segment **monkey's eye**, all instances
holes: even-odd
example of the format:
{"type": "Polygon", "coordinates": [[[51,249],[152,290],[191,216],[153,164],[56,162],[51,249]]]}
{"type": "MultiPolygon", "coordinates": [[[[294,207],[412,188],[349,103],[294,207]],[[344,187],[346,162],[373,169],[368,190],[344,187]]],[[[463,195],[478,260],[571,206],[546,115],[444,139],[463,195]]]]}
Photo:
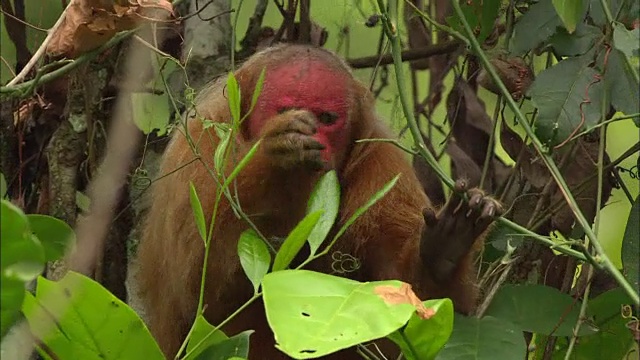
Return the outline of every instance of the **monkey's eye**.
{"type": "Polygon", "coordinates": [[[335,123],[339,116],[337,113],[333,112],[321,112],[317,117],[319,121],[323,124],[328,125],[335,123]]]}

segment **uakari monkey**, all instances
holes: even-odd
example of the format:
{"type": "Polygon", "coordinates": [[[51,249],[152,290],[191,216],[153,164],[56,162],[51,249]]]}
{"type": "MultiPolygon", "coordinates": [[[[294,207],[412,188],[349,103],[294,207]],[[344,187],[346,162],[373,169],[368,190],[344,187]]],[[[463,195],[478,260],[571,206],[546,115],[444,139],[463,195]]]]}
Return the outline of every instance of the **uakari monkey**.
{"type": "MultiPolygon", "coordinates": [[[[237,191],[242,210],[268,239],[285,237],[304,216],[309,195],[316,182],[325,171],[333,168],[338,174],[342,195],[336,228],[344,222],[378,190],[397,174],[401,174],[399,181],[388,193],[353,224],[332,249],[355,256],[362,265],[346,276],[361,281],[396,279],[410,283],[421,299],[450,297],[459,312],[471,312],[476,303],[478,291],[474,283],[473,256],[483,234],[500,210],[499,204],[476,189],[467,189],[463,181],[457,181],[456,191],[467,193],[469,202],[455,196],[437,212],[425,194],[406,155],[392,144],[380,142],[355,143],[359,139],[394,137],[374,112],[374,101],[367,88],[354,78],[345,62],[327,50],[301,45],[280,45],[263,51],[250,58],[235,72],[242,93],[241,106],[243,115],[249,112],[253,92],[262,69],[266,69],[264,86],[256,104],[242,125],[240,134],[235,139],[236,161],[259,139],[263,139],[255,155],[237,178],[237,191]]],[[[173,137],[163,157],[160,174],[171,174],[153,184],[151,205],[138,252],[140,294],[151,331],[167,356],[174,357],[187,333],[196,313],[204,252],[203,242],[196,227],[189,197],[189,181],[195,185],[207,219],[212,215],[217,184],[202,163],[196,160],[184,132],[178,131],[173,137]]],[[[211,324],[218,324],[249,299],[254,292],[241,267],[237,253],[237,242],[242,232],[249,228],[245,220],[236,216],[230,204],[224,200],[218,211],[208,264],[205,291],[206,317],[211,324]]],[[[204,128],[202,118],[217,122],[232,122],[223,81],[218,81],[203,91],[196,100],[196,115],[187,116],[187,130],[204,162],[213,170],[213,154],[218,141],[214,130],[204,128]]],[[[252,328],[250,359],[272,359],[287,358],[274,347],[274,338],[268,326],[262,303],[256,302],[222,329],[230,335],[252,328]]],[[[327,257],[312,264],[314,270],[331,272],[331,258],[327,257]]],[[[348,359],[356,353],[343,352],[338,358],[348,359]]],[[[228,171],[237,165],[231,160],[228,171]]]]}

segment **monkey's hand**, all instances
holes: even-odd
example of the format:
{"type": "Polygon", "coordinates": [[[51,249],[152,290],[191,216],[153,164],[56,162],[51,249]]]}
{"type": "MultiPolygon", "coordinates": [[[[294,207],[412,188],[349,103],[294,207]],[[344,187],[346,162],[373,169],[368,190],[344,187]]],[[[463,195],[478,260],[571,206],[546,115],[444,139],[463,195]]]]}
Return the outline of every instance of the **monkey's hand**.
{"type": "Polygon", "coordinates": [[[267,155],[271,158],[274,165],[286,169],[292,169],[298,167],[302,167],[317,171],[324,169],[325,165],[322,159],[321,151],[325,149],[324,145],[314,138],[317,131],[316,118],[312,113],[304,110],[289,110],[269,120],[265,127],[263,134],[263,141],[262,145],[267,155]]]}
{"type": "Polygon", "coordinates": [[[485,195],[483,191],[477,188],[467,189],[466,181],[458,180],[455,185],[454,192],[443,208],[437,213],[429,207],[423,211],[425,226],[422,232],[420,248],[421,258],[435,280],[440,284],[444,284],[451,280],[461,260],[469,253],[476,241],[502,212],[502,208],[498,201],[485,195]],[[467,194],[468,202],[462,198],[461,194],[467,194]]]}

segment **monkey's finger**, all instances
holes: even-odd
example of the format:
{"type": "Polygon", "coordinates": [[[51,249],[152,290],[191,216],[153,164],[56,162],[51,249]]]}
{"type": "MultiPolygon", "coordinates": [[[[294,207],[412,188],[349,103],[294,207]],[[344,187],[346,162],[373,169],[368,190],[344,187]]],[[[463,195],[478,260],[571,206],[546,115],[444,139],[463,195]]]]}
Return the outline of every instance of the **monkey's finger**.
{"type": "Polygon", "coordinates": [[[425,222],[425,226],[434,226],[437,224],[438,220],[436,214],[436,212],[431,208],[425,208],[422,213],[425,222]]]}
{"type": "Polygon", "coordinates": [[[467,188],[468,184],[466,180],[462,179],[458,179],[455,183],[452,194],[440,212],[441,216],[448,216],[456,214],[463,207],[464,203],[464,199],[460,195],[464,194],[467,188]]]}

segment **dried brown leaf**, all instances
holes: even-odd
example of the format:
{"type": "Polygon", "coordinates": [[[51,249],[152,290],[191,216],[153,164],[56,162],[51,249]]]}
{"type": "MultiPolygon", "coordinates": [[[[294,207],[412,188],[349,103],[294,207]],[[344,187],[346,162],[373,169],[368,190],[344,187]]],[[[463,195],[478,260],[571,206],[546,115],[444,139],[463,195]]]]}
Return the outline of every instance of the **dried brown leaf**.
{"type": "Polygon", "coordinates": [[[392,305],[403,304],[409,304],[415,307],[418,315],[423,319],[428,319],[435,315],[436,311],[431,308],[426,308],[422,302],[413,291],[411,285],[404,283],[398,288],[393,286],[385,285],[377,286],[373,291],[387,303],[392,305]]]}
{"type": "Polygon", "coordinates": [[[55,32],[47,48],[47,53],[56,56],[64,56],[68,58],[75,58],[84,53],[95,49],[101,46],[111,39],[118,32],[132,29],[147,21],[156,21],[160,16],[154,16],[154,11],[160,10],[173,14],[172,4],[166,0],[141,0],[129,1],[121,0],[116,2],[101,0],[77,1],[70,5],[66,12],[65,18],[60,26],[55,32]]]}

